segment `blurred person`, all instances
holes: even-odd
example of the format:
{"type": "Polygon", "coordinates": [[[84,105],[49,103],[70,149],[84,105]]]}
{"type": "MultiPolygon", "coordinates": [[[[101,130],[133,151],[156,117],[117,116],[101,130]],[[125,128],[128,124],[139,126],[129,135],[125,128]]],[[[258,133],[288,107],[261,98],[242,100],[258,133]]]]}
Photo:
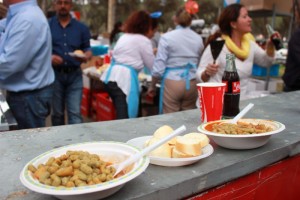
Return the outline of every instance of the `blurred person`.
{"type": "Polygon", "coordinates": [[[261,48],[250,33],[252,29],[251,26],[252,19],[249,17],[247,9],[242,4],[231,4],[224,9],[219,18],[218,24],[220,29],[215,34],[208,38],[207,45],[203,53],[197,72],[197,79],[201,82],[222,82],[222,78],[226,64],[226,54],[233,53],[236,57],[235,61],[237,70],[240,78],[240,83],[241,99],[247,98],[247,86],[252,73],[253,62],[263,67],[270,67],[274,59],[275,51],[273,43],[268,39],[266,46],[266,51],[261,48]],[[219,39],[225,39],[225,44],[215,62],[212,56],[210,42],[219,39]]]}
{"type": "Polygon", "coordinates": [[[299,39],[300,35],[300,29],[299,24],[300,20],[298,9],[299,10],[298,6],[296,6],[295,9],[295,16],[296,22],[298,26],[294,32],[293,33],[288,43],[288,50],[285,71],[282,78],[284,82],[284,91],[287,92],[293,91],[300,90],[300,43],[299,39]]]}
{"type": "Polygon", "coordinates": [[[159,113],[170,113],[178,111],[191,109],[195,108],[195,103],[197,98],[196,75],[197,66],[199,62],[201,54],[204,48],[203,42],[201,36],[195,32],[190,27],[193,16],[190,14],[182,7],[175,13],[174,21],[177,26],[174,30],[164,34],[160,39],[158,49],[153,68],[152,75],[152,82],[147,94],[151,96],[156,95],[156,85],[161,78],[161,83],[159,103],[159,113]]]}
{"type": "Polygon", "coordinates": [[[45,16],[35,0],[4,0],[3,4],[8,8],[8,12],[4,28],[6,30],[1,34],[0,47],[0,88],[6,90],[8,104],[18,124],[19,129],[35,128],[40,127],[45,127],[46,123],[46,117],[50,114],[53,91],[54,73],[51,64],[51,33],[45,16]]]}
{"type": "Polygon", "coordinates": [[[52,125],[56,126],[65,124],[65,108],[66,108],[68,119],[68,124],[73,124],[82,123],[82,118],[80,110],[82,95],[83,84],[82,75],[82,71],[80,66],[82,62],[85,62],[91,58],[92,54],[90,46],[90,40],[91,36],[88,27],[82,23],[71,17],[70,12],[72,8],[72,0],[54,0],[56,15],[49,20],[49,23],[52,35],[52,44],[53,48],[52,55],[52,64],[55,74],[54,92],[53,99],[52,121],[52,125]],[[82,50],[84,57],[72,57],[68,54],[76,50],[82,50]]]}
{"type": "Polygon", "coordinates": [[[115,46],[112,56],[112,61],[110,66],[102,75],[101,79],[105,84],[105,88],[112,99],[116,110],[116,115],[117,119],[134,118],[138,116],[139,104],[139,87],[138,74],[145,66],[151,70],[153,65],[154,57],[153,50],[150,39],[153,35],[151,25],[152,21],[148,12],[142,10],[141,11],[137,11],[131,14],[125,23],[124,33],[115,46]]]}
{"type": "MultiPolygon", "coordinates": [[[[159,29],[158,24],[158,19],[161,15],[161,12],[153,12],[155,13],[151,13],[150,16],[152,20],[151,26],[152,28],[152,34],[153,34],[150,38],[153,50],[154,55],[156,55],[159,41],[160,37],[160,32],[157,30],[159,29]]],[[[151,75],[151,71],[147,68],[145,67],[142,72],[143,73],[147,75],[151,75]]]]}
{"type": "Polygon", "coordinates": [[[109,42],[110,40],[110,48],[113,49],[114,49],[115,46],[119,38],[122,36],[123,32],[122,27],[123,27],[123,23],[120,21],[119,21],[115,23],[114,26],[114,27],[110,35],[109,42]]]}
{"type": "Polygon", "coordinates": [[[154,50],[154,54],[156,54],[157,50],[160,37],[161,36],[159,30],[159,18],[161,17],[162,13],[158,11],[159,12],[154,12],[150,14],[150,16],[152,19],[152,23],[153,37],[152,35],[151,40],[152,46],[154,50]]]}

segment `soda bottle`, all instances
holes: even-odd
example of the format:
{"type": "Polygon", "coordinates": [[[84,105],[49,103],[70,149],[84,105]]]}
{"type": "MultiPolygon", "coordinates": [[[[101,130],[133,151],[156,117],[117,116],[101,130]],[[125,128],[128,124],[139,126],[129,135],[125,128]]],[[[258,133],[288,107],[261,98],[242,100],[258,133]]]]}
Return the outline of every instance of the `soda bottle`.
{"type": "Polygon", "coordinates": [[[274,45],[276,50],[282,49],[283,47],[283,43],[278,33],[274,31],[274,29],[270,26],[272,25],[266,24],[266,28],[269,36],[271,40],[274,45]]]}
{"type": "Polygon", "coordinates": [[[224,93],[223,110],[223,118],[228,119],[228,118],[232,118],[238,114],[239,112],[240,91],[240,79],[238,74],[237,71],[235,63],[235,55],[230,53],[226,55],[226,65],[224,73],[222,77],[222,82],[226,84],[225,95],[224,93]]]}

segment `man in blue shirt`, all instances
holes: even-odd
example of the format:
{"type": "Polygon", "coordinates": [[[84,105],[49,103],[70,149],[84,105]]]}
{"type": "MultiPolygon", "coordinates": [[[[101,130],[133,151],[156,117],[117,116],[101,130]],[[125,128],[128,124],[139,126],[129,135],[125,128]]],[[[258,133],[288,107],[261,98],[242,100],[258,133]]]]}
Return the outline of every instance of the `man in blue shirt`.
{"type": "Polygon", "coordinates": [[[82,73],[80,66],[81,63],[86,61],[91,58],[92,54],[90,46],[90,40],[91,36],[88,28],[83,24],[72,18],[70,14],[70,11],[72,7],[72,0],[56,0],[55,3],[56,16],[50,19],[49,21],[52,37],[52,45],[53,49],[52,56],[52,63],[55,73],[55,77],[53,102],[52,125],[65,125],[65,105],[67,110],[68,120],[68,124],[82,123],[82,119],[80,111],[80,107],[81,103],[83,86],[82,73]],[[72,54],[76,50],[81,50],[85,53],[78,55],[72,54]]]}
{"type": "Polygon", "coordinates": [[[46,18],[41,10],[38,6],[36,0],[4,0],[3,3],[8,9],[7,17],[4,28],[1,33],[0,40],[0,88],[7,91],[7,101],[20,129],[29,128],[44,127],[46,117],[50,114],[53,91],[52,84],[54,80],[54,73],[51,64],[51,33],[46,18]]]}

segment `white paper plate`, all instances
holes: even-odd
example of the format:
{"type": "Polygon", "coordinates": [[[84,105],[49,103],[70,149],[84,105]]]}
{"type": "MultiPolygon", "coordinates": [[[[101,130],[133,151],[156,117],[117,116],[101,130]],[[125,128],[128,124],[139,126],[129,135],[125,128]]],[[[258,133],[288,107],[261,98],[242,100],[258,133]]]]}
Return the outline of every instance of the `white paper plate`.
{"type": "Polygon", "coordinates": [[[120,177],[107,182],[102,183],[89,186],[75,187],[69,188],[48,186],[41,183],[33,178],[30,171],[27,169],[29,164],[34,164],[32,165],[37,166],[42,163],[45,164],[50,157],[58,157],[64,154],[69,150],[77,151],[81,150],[107,157],[113,156],[122,161],[124,158],[139,152],[139,149],[133,147],[127,144],[119,142],[108,142],[104,141],[102,142],[91,142],[75,144],[51,150],[38,156],[32,160],[27,163],[24,167],[20,175],[20,179],[23,185],[33,191],[40,193],[47,194],[55,196],[60,199],[72,200],[93,199],[99,199],[104,198],[116,192],[127,182],[133,179],[138,176],[145,171],[149,164],[149,158],[146,156],[141,159],[135,163],[133,168],[131,171],[120,177]]]}
{"type": "Polygon", "coordinates": [[[68,54],[73,57],[84,58],[86,57],[85,54],[78,54],[71,52],[68,53],[68,54]]]}
{"type": "MultiPolygon", "coordinates": [[[[203,154],[199,156],[186,158],[166,158],[149,156],[150,158],[150,163],[156,165],[171,167],[182,166],[192,164],[200,160],[209,156],[213,153],[213,147],[209,144],[202,149],[203,154]]],[[[129,144],[141,149],[145,148],[144,147],[145,142],[151,138],[153,136],[141,136],[143,137],[138,137],[127,141],[127,144],[129,144]]]]}

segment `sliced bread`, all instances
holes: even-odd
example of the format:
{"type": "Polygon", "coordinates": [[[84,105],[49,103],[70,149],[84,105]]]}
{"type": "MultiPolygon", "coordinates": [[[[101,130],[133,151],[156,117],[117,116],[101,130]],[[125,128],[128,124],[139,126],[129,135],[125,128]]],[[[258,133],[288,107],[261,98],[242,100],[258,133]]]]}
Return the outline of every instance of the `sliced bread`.
{"type": "MultiPolygon", "coordinates": [[[[168,135],[174,131],[170,126],[166,125],[162,126],[159,128],[154,132],[153,137],[160,139],[168,135]]],[[[173,138],[167,142],[171,145],[175,145],[176,140],[177,139],[173,138]]]]}
{"type": "Polygon", "coordinates": [[[199,140],[196,140],[193,138],[186,137],[182,136],[178,136],[176,139],[175,149],[180,152],[184,154],[190,155],[193,156],[198,156],[202,154],[201,144],[199,140]]]}
{"type": "Polygon", "coordinates": [[[198,140],[201,144],[201,148],[202,148],[209,144],[209,139],[205,134],[193,132],[191,133],[186,134],[182,137],[189,138],[191,138],[195,140],[198,140]]]}
{"type": "MultiPolygon", "coordinates": [[[[171,146],[167,143],[164,144],[155,149],[149,153],[149,156],[160,157],[162,157],[171,158],[172,154],[172,150],[171,146]]],[[[147,144],[149,146],[159,141],[161,139],[158,139],[154,137],[152,137],[147,144]]]]}
{"type": "Polygon", "coordinates": [[[192,157],[194,156],[183,153],[179,151],[174,147],[173,149],[172,147],[172,158],[185,158],[192,157]]]}

